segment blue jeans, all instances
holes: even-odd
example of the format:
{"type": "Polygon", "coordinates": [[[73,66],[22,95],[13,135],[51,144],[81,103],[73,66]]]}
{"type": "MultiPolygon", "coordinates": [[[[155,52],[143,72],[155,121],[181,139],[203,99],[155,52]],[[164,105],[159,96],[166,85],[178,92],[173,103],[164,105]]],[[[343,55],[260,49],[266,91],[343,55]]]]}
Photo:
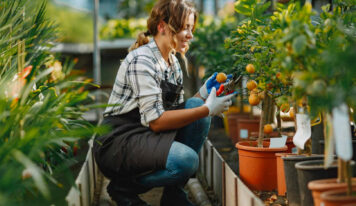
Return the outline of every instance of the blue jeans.
{"type": "MultiPolygon", "coordinates": [[[[138,180],[139,183],[149,188],[155,187],[179,185],[179,186],[183,186],[190,177],[196,172],[198,168],[199,162],[198,154],[206,138],[209,131],[211,119],[210,117],[205,117],[194,122],[178,130],[177,136],[170,149],[168,155],[166,163],[166,168],[141,177],[138,180]]],[[[185,104],[185,108],[193,108],[198,107],[204,104],[204,101],[202,99],[193,97],[187,100],[185,104]]]]}

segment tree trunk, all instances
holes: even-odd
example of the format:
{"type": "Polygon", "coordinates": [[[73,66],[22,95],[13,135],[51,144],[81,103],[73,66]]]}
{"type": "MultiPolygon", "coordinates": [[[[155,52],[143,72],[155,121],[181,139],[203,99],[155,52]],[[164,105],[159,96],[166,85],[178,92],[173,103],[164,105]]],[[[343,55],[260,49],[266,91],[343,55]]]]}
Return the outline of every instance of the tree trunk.
{"type": "Polygon", "coordinates": [[[273,118],[274,106],[272,97],[267,94],[267,92],[265,92],[265,97],[262,102],[262,108],[260,120],[259,134],[258,141],[258,147],[263,147],[263,144],[262,144],[264,136],[264,132],[263,129],[265,124],[271,123],[273,122],[273,118]]]}

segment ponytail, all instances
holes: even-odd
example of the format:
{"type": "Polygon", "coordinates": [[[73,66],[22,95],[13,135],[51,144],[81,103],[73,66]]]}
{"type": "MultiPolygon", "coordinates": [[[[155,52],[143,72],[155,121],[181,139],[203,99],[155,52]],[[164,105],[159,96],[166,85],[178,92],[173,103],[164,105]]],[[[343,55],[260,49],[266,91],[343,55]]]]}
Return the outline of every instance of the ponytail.
{"type": "Polygon", "coordinates": [[[138,48],[139,47],[148,43],[150,39],[149,40],[149,35],[151,34],[149,30],[148,31],[139,33],[136,41],[134,44],[132,44],[128,50],[129,52],[133,50],[138,48]]]}

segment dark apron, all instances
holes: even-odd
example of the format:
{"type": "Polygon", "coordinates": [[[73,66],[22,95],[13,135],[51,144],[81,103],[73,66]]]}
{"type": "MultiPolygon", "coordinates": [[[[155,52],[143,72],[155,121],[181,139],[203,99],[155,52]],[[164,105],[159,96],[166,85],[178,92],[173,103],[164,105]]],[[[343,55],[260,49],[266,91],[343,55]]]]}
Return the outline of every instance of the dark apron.
{"type": "MultiPolygon", "coordinates": [[[[93,148],[95,159],[100,171],[107,177],[111,179],[118,176],[123,176],[136,175],[151,171],[165,168],[167,156],[172,143],[176,136],[177,130],[172,130],[163,132],[155,133],[148,127],[142,126],[140,118],[139,109],[137,108],[123,115],[109,116],[104,118],[103,124],[109,125],[112,128],[111,132],[103,136],[95,138],[93,148]]],[[[163,106],[165,110],[170,110],[183,108],[185,104],[181,104],[178,106],[173,106],[179,99],[180,94],[183,87],[182,85],[175,85],[166,81],[162,80],[160,85],[162,93],[163,106]]]]}

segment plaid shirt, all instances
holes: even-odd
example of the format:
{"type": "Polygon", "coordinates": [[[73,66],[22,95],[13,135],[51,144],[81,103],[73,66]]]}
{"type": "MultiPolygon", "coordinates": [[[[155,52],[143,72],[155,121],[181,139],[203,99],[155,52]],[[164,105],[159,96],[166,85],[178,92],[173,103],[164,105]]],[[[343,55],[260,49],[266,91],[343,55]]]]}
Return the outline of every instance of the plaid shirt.
{"type": "MultiPolygon", "coordinates": [[[[104,116],[124,114],[138,107],[140,113],[142,125],[148,127],[150,121],[154,120],[161,116],[164,111],[162,97],[162,91],[160,87],[161,80],[166,80],[171,83],[178,85],[183,85],[183,75],[177,58],[173,55],[170,57],[173,63],[170,67],[168,65],[162,56],[154,40],[153,40],[146,44],[130,52],[123,61],[118,71],[111,95],[108,104],[120,104],[117,106],[108,106],[104,112],[104,116]]],[[[179,100],[176,104],[184,103],[184,91],[182,90],[179,100]]]]}

